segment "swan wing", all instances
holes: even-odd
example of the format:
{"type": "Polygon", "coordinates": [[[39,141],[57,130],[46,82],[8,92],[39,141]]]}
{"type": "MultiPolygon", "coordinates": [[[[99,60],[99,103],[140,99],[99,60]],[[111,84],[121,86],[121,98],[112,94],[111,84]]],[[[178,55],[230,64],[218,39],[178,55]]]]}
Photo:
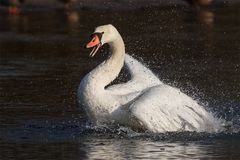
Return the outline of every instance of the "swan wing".
{"type": "Polygon", "coordinates": [[[217,122],[211,114],[207,112],[204,108],[196,103],[193,99],[181,92],[177,89],[166,85],[156,86],[151,88],[139,97],[133,102],[129,108],[131,114],[141,127],[154,132],[163,132],[186,131],[209,132],[215,132],[218,130],[219,126],[217,122]]]}
{"type": "Polygon", "coordinates": [[[153,74],[151,70],[150,70],[146,67],[131,56],[127,54],[125,56],[125,65],[131,76],[131,78],[127,83],[123,83],[114,85],[108,87],[107,90],[112,92],[112,93],[121,95],[128,94],[134,92],[138,92],[150,87],[162,84],[162,82],[153,74]]]}
{"type": "MultiPolygon", "coordinates": [[[[150,70],[141,63],[135,59],[131,56],[127,54],[125,56],[125,63],[130,73],[132,82],[133,81],[136,81],[147,87],[149,87],[161,84],[163,83],[153,74],[151,70],[150,70]]],[[[144,86],[143,88],[145,88],[144,86]]]]}

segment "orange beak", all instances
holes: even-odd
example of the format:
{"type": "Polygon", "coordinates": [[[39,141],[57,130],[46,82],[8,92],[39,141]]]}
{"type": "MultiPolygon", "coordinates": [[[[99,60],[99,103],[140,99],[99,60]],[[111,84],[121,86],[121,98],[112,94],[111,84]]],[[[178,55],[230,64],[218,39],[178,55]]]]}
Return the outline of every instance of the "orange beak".
{"type": "Polygon", "coordinates": [[[93,57],[96,53],[100,47],[101,46],[101,42],[98,36],[99,35],[94,35],[92,39],[86,46],[86,48],[93,48],[93,49],[89,55],[91,57],[93,57]]]}

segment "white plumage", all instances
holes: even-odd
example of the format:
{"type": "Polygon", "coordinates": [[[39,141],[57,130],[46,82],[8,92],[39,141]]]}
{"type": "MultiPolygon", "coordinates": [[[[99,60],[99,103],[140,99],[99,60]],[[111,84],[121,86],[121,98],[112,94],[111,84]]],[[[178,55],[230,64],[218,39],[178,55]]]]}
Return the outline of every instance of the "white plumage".
{"type": "Polygon", "coordinates": [[[82,79],[78,91],[78,101],[80,106],[84,108],[90,120],[95,123],[114,123],[130,127],[134,129],[143,130],[148,130],[155,133],[160,132],[188,131],[207,132],[217,132],[221,130],[220,121],[215,118],[212,114],[208,112],[192,98],[183,93],[178,89],[162,83],[151,71],[135,59],[125,53],[125,48],[124,43],[119,33],[113,25],[105,25],[96,28],[94,33],[102,33],[101,44],[109,43],[111,54],[108,58],[89,73],[82,79]],[[125,83],[105,87],[117,77],[124,64],[124,61],[131,76],[131,80],[125,83]]]}

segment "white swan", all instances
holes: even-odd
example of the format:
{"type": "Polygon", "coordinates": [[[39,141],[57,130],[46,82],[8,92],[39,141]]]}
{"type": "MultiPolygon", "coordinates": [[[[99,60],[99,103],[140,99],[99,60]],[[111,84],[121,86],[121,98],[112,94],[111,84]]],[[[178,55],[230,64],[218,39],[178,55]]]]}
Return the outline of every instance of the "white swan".
{"type": "Polygon", "coordinates": [[[138,130],[148,130],[155,133],[162,132],[185,131],[210,132],[218,132],[220,129],[220,122],[195,101],[190,97],[183,93],[178,89],[162,83],[152,72],[135,59],[125,53],[125,47],[121,36],[114,26],[110,25],[104,25],[96,28],[94,33],[92,35],[92,40],[85,46],[93,49],[89,56],[94,56],[99,48],[104,44],[108,43],[110,47],[111,53],[109,57],[84,77],[81,82],[78,91],[78,101],[80,106],[84,108],[90,120],[95,123],[115,123],[131,127],[138,130]],[[124,61],[131,75],[131,79],[129,82],[110,86],[106,88],[106,86],[116,78],[124,64],[124,61]]]}

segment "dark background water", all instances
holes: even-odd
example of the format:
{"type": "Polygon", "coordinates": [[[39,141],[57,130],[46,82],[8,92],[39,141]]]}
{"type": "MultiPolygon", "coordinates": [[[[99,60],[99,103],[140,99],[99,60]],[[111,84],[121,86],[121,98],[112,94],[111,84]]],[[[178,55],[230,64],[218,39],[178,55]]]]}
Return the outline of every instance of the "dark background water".
{"type": "Polygon", "coordinates": [[[240,21],[240,14],[239,5],[233,6],[219,6],[193,13],[184,7],[166,7],[119,11],[91,10],[66,12],[61,10],[57,11],[26,11],[18,15],[12,15],[1,12],[0,17],[0,159],[79,159],[86,158],[93,159],[148,158],[158,158],[233,159],[239,158],[240,138],[239,130],[240,122],[240,21]],[[203,104],[218,117],[226,120],[226,131],[220,134],[176,133],[161,134],[137,133],[125,128],[112,129],[106,127],[92,128],[85,125],[86,117],[81,108],[76,105],[76,92],[81,79],[107,56],[107,45],[92,59],[88,57],[89,51],[83,48],[84,44],[89,40],[89,36],[96,26],[109,23],[113,24],[122,35],[126,45],[126,51],[145,64],[164,82],[177,87],[203,104]]]}

